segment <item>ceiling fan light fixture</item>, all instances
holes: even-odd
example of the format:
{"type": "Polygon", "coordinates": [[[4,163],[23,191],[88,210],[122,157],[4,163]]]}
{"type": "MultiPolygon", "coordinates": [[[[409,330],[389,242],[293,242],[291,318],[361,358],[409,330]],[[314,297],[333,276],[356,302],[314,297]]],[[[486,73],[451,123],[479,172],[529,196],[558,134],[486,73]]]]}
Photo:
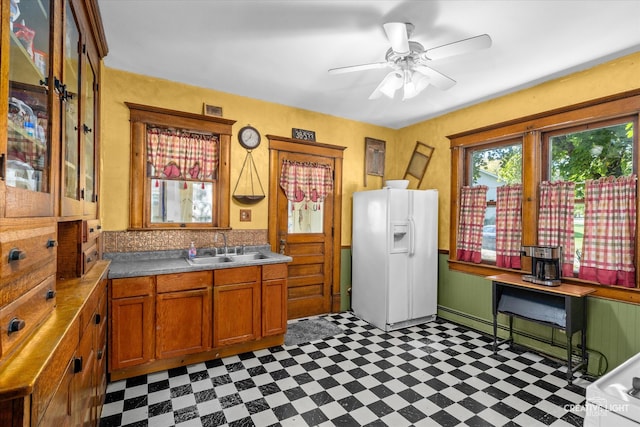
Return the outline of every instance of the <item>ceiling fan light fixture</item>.
{"type": "Polygon", "coordinates": [[[402,73],[399,71],[394,70],[386,75],[382,81],[374,91],[368,99],[376,99],[380,97],[380,95],[384,95],[390,98],[394,97],[396,91],[403,86],[404,79],[402,73]]]}
{"type": "Polygon", "coordinates": [[[403,89],[403,101],[409,99],[416,97],[420,93],[428,86],[430,82],[428,77],[421,73],[407,69],[405,69],[405,79],[403,89]]]}

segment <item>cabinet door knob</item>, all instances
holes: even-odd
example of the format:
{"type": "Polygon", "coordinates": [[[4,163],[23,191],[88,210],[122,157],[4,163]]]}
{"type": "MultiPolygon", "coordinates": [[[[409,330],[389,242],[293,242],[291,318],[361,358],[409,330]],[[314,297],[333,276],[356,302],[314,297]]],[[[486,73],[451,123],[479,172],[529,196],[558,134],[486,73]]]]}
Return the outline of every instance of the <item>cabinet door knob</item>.
{"type": "Polygon", "coordinates": [[[58,243],[56,240],[52,239],[48,239],[47,244],[46,242],[46,247],[49,248],[57,247],[58,243]]]}
{"type": "Polygon", "coordinates": [[[15,317],[10,320],[8,327],[8,333],[10,334],[14,332],[17,332],[21,330],[26,326],[26,322],[22,319],[15,317]]]}
{"type": "Polygon", "coordinates": [[[23,251],[17,248],[12,248],[9,252],[8,259],[9,257],[9,262],[21,260],[25,258],[27,254],[23,251]]]}
{"type": "Polygon", "coordinates": [[[56,291],[49,289],[46,294],[45,299],[48,300],[53,299],[56,295],[56,291]]]}
{"type": "Polygon", "coordinates": [[[98,313],[96,314],[95,315],[95,324],[97,325],[101,323],[101,315],[102,314],[98,313]]]}
{"type": "Polygon", "coordinates": [[[101,360],[103,356],[103,350],[101,349],[97,351],[97,360],[101,360]]]}

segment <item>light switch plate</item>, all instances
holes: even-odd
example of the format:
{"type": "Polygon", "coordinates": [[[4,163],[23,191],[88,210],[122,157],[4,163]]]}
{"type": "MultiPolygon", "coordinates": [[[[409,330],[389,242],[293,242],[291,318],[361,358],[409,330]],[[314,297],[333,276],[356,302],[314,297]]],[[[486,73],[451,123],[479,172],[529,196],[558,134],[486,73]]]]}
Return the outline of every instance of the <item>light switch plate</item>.
{"type": "Polygon", "coordinates": [[[243,222],[250,222],[251,220],[251,210],[249,209],[240,209],[240,221],[243,222]]]}

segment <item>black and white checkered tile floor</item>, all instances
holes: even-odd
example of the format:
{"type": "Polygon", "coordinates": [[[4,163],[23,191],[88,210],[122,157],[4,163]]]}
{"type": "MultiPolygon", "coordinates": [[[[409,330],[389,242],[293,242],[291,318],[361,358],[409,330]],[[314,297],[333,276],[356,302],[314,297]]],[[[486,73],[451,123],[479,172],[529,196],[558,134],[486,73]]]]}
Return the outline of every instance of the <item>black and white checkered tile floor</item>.
{"type": "Polygon", "coordinates": [[[454,426],[458,425],[475,426],[582,426],[584,414],[574,409],[583,406],[587,380],[579,377],[569,386],[566,380],[566,368],[561,364],[525,350],[504,349],[493,355],[490,338],[466,328],[441,320],[418,326],[387,333],[371,326],[348,312],[323,316],[344,329],[344,334],[297,346],[281,346],[119,381],[109,384],[100,427],[124,426],[175,427],[208,426],[454,426]]]}

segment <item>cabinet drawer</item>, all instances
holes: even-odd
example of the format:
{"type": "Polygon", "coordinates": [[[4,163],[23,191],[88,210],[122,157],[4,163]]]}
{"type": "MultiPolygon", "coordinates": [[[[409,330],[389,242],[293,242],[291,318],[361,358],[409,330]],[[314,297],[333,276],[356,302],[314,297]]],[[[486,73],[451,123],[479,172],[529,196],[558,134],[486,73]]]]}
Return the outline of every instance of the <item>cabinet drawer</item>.
{"type": "Polygon", "coordinates": [[[144,296],[153,295],[154,291],[154,276],[143,276],[141,277],[125,278],[111,279],[111,298],[115,299],[138,296],[144,296]]]}
{"type": "Polygon", "coordinates": [[[252,283],[260,281],[260,266],[248,266],[246,267],[242,267],[226,269],[216,270],[214,274],[214,286],[229,284],[246,283],[252,283]]]}
{"type": "Polygon", "coordinates": [[[2,351],[4,355],[8,354],[17,346],[31,335],[31,334],[52,311],[55,308],[56,300],[55,294],[56,284],[54,276],[50,276],[33,289],[0,310],[0,324],[1,330],[0,339],[2,351]]]}
{"type": "Polygon", "coordinates": [[[87,220],[83,221],[83,243],[91,242],[97,239],[101,232],[101,225],[99,219],[95,219],[93,220],[87,220]]]}
{"type": "Polygon", "coordinates": [[[0,285],[8,282],[39,268],[48,262],[56,260],[57,248],[56,238],[57,230],[55,223],[49,220],[35,220],[24,224],[8,224],[4,223],[0,225],[0,258],[3,262],[0,268],[0,285]]]}
{"type": "Polygon", "coordinates": [[[94,244],[83,252],[83,274],[86,274],[93,266],[99,259],[99,253],[96,245],[94,244]]]}
{"type": "Polygon", "coordinates": [[[271,264],[267,265],[262,265],[262,280],[268,280],[282,278],[286,278],[288,274],[287,269],[287,264],[271,264]]]}
{"type": "Polygon", "coordinates": [[[157,285],[157,293],[162,293],[195,289],[202,289],[211,286],[213,282],[213,271],[202,271],[198,272],[180,273],[159,275],[156,277],[157,285]]]}
{"type": "Polygon", "coordinates": [[[67,333],[63,336],[62,340],[55,350],[47,364],[35,384],[32,396],[32,419],[36,421],[33,425],[37,425],[37,421],[41,418],[55,393],[58,385],[68,377],[67,369],[79,342],[79,323],[74,320],[69,327],[67,333]]]}

